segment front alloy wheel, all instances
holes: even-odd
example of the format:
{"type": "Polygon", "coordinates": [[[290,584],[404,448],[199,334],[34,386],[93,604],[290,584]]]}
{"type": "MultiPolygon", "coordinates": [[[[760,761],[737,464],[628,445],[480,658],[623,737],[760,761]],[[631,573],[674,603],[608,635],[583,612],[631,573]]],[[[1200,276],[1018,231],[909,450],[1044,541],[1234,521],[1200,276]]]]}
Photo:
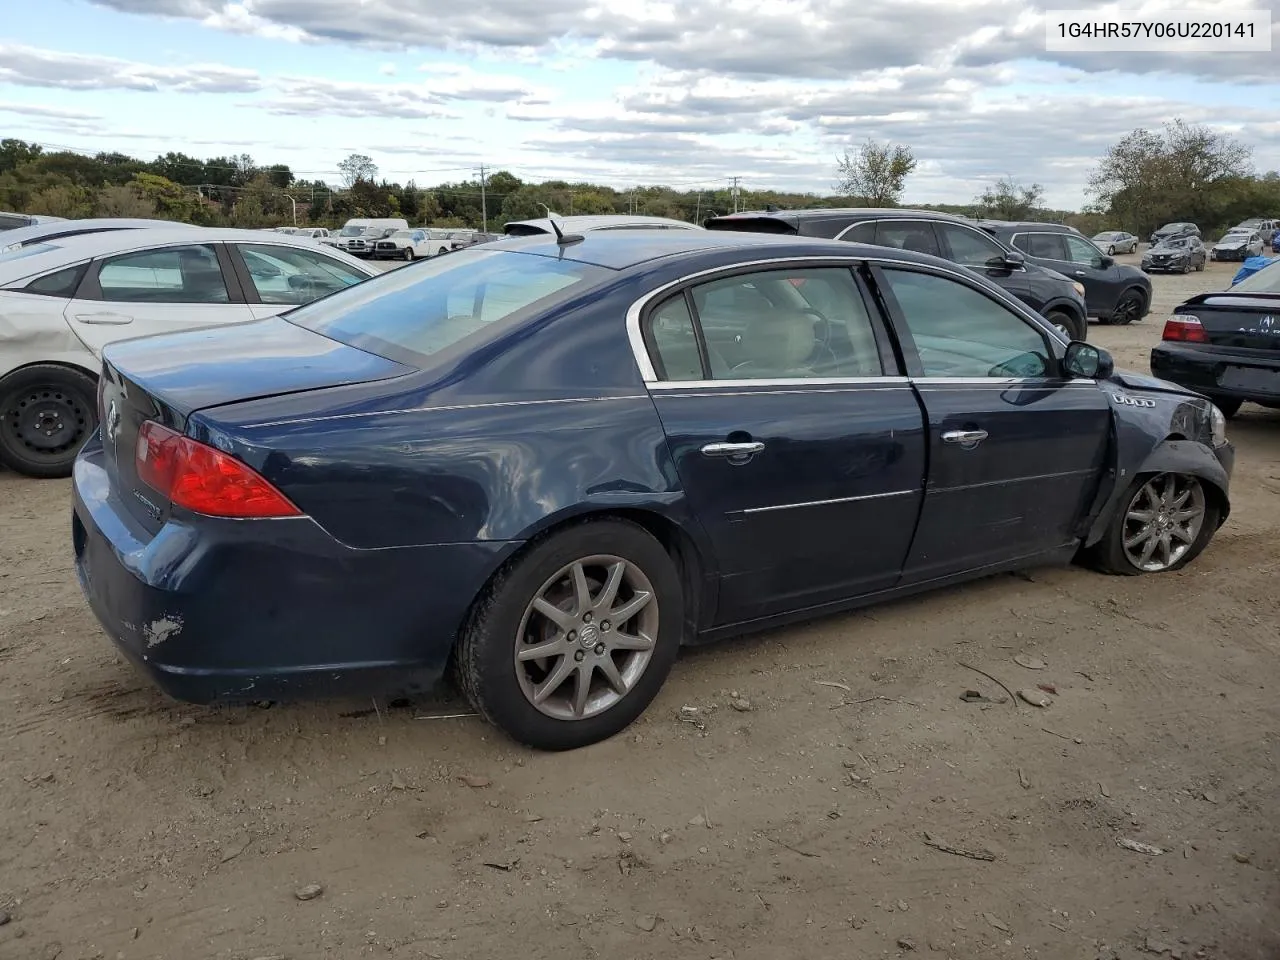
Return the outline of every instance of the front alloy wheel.
{"type": "Polygon", "coordinates": [[[1105,572],[1124,575],[1170,572],[1181,568],[1195,559],[1207,545],[1220,525],[1220,506],[1213,490],[1201,479],[1190,474],[1161,473],[1139,476],[1120,502],[1102,539],[1086,552],[1086,557],[1105,572]]]}
{"type": "Polygon", "coordinates": [[[1197,541],[1206,518],[1206,500],[1202,483],[1196,477],[1167,473],[1153,477],[1141,486],[1130,500],[1124,516],[1124,534],[1123,545],[1126,557],[1133,566],[1144,572],[1160,572],[1174,568],[1197,541]]]}

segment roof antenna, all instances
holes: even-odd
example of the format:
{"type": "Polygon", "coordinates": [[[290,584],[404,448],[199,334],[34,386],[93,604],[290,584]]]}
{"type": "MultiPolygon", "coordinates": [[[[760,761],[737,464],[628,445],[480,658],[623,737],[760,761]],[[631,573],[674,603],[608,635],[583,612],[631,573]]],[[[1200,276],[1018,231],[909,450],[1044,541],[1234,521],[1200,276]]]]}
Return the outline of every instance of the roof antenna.
{"type": "Polygon", "coordinates": [[[583,241],[585,238],[580,234],[565,234],[555,219],[553,214],[549,207],[544,203],[538,204],[543,208],[554,232],[556,236],[558,245],[562,247],[583,241]]]}

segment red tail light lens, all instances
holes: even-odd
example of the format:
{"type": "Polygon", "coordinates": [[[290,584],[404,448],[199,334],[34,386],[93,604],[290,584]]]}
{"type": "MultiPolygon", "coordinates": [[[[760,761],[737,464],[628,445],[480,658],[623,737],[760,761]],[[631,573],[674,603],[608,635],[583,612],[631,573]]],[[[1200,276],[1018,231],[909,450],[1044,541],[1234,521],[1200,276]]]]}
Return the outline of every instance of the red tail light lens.
{"type": "Polygon", "coordinates": [[[301,511],[259,474],[242,462],[214,448],[178,433],[153,421],[146,421],[140,429],[136,447],[136,468],[140,480],[168,498],[173,504],[203,515],[231,518],[271,518],[301,516],[301,511]]]}
{"type": "Polygon", "coordinates": [[[1208,343],[1209,339],[1199,318],[1192,315],[1173,315],[1167,319],[1162,335],[1162,340],[1167,341],[1208,343]]]}

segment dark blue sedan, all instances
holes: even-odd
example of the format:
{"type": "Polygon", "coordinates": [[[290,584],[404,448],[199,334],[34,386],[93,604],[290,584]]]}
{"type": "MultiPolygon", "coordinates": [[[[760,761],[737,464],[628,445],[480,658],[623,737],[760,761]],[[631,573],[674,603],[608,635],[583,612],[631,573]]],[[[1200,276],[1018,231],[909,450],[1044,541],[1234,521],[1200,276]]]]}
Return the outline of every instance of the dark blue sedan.
{"type": "Polygon", "coordinates": [[[105,352],[100,391],[101,427],[79,456],[74,473],[74,551],[82,587],[108,634],[172,696],[196,702],[284,699],[318,694],[422,690],[450,670],[479,711],[519,741],[547,749],[574,748],[615,734],[639,715],[661,687],[679,647],[1009,570],[1081,557],[1111,573],[1167,572],[1192,561],[1227,517],[1232,451],[1220,412],[1205,398],[1153,378],[1115,372],[1104,350],[1063,340],[1045,321],[978,274],[927,255],[839,242],[734,233],[637,231],[501,241],[395,271],[266,321],[112,344],[105,352]]]}

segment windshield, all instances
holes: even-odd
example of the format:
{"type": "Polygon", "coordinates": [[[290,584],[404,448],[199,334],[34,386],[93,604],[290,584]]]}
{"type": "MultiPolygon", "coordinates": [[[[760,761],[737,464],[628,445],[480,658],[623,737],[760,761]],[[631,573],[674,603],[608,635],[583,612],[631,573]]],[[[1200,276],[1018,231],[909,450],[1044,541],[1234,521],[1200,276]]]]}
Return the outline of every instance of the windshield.
{"type": "Polygon", "coordinates": [[[1242,280],[1231,288],[1231,292],[1280,294],[1280,260],[1274,260],[1271,265],[1242,280]]]}
{"type": "Polygon", "coordinates": [[[1116,239],[1121,235],[1117,233],[1105,232],[1096,235],[1093,239],[1095,240],[1106,241],[1116,239]]]}
{"type": "Polygon", "coordinates": [[[1179,248],[1189,246],[1189,239],[1184,237],[1175,237],[1171,238],[1163,238],[1157,246],[1179,248]]]}
{"type": "Polygon", "coordinates": [[[1156,233],[1177,232],[1182,231],[1185,227],[1185,225],[1181,223],[1170,223],[1160,228],[1156,233]]]}
{"type": "Polygon", "coordinates": [[[1232,229],[1222,237],[1220,242],[1242,242],[1250,239],[1250,232],[1246,230],[1242,230],[1232,229]]]}
{"type": "Polygon", "coordinates": [[[1260,219],[1254,219],[1250,220],[1247,220],[1237,225],[1233,230],[1246,230],[1250,231],[1255,230],[1261,227],[1263,221],[1260,219]]]}
{"type": "Polygon", "coordinates": [[[419,367],[429,364],[431,356],[460,344],[478,333],[510,327],[608,279],[614,272],[598,266],[504,251],[476,250],[422,261],[420,265],[388,273],[290,312],[285,318],[302,327],[357,348],[419,367]]]}
{"type": "Polygon", "coordinates": [[[396,231],[392,236],[396,238],[405,239],[410,239],[413,235],[413,231],[404,230],[400,231],[396,231]]]}
{"type": "Polygon", "coordinates": [[[368,228],[364,226],[352,225],[347,225],[342,228],[340,235],[346,237],[353,237],[363,235],[368,228]]]}

